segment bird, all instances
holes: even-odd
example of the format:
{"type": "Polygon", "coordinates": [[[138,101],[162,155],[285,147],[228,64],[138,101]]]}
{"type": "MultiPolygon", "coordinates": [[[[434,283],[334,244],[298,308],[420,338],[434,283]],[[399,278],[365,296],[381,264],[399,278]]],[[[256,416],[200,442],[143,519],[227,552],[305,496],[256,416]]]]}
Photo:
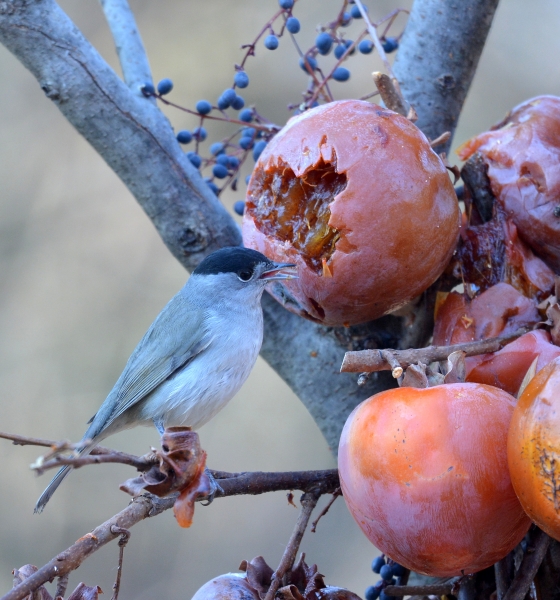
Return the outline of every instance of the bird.
{"type": "MultiPolygon", "coordinates": [[[[182,289],[170,300],[151,325],[132,353],[122,373],[98,411],[88,422],[89,426],[77,448],[77,454],[86,455],[105,438],[122,430],[141,425],[155,425],[161,435],[167,427],[187,427],[198,429],[220,411],[238,391],[251,372],[262,345],[263,332],[262,294],[268,282],[296,278],[295,264],[274,262],[258,251],[242,247],[226,247],[206,256],[195,269],[182,289]]],[[[72,467],[68,465],[60,469],[37,501],[34,512],[40,513],[72,467]]]]}

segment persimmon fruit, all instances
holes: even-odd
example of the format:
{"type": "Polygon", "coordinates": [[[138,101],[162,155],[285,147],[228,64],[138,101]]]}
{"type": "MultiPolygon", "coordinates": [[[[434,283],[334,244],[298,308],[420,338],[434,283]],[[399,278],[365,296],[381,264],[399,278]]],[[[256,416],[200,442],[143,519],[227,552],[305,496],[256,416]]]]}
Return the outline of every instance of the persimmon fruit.
{"type": "Polygon", "coordinates": [[[258,159],[249,182],[243,224],[243,244],[260,251],[273,259],[297,264],[299,279],[271,287],[271,294],[293,312],[326,325],[347,325],[368,321],[400,307],[426,289],[442,273],[456,246],[459,231],[460,213],[455,192],[444,164],[421,131],[405,117],[371,103],[355,100],[344,100],[320,106],[293,117],[271,141],[258,159]]]}
{"type": "Polygon", "coordinates": [[[556,540],[560,540],[560,357],[556,357],[533,377],[521,395],[515,408],[508,437],[508,458],[511,477],[514,488],[525,511],[540,528],[556,540]]]}
{"type": "Polygon", "coordinates": [[[509,553],[521,540],[529,528],[530,521],[520,505],[511,484],[507,463],[506,441],[515,399],[504,391],[483,384],[456,383],[422,389],[406,387],[384,391],[361,403],[348,418],[341,437],[339,449],[339,472],[345,501],[355,520],[371,542],[393,560],[414,571],[433,576],[451,576],[479,571],[495,563],[509,553]]]}

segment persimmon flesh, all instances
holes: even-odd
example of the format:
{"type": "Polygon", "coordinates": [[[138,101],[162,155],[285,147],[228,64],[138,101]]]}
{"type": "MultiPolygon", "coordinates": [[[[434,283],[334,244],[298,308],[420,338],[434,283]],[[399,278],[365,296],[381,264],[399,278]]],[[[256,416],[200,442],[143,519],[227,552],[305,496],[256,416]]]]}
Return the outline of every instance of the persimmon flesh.
{"type": "Polygon", "coordinates": [[[425,290],[442,272],[454,251],[458,237],[460,213],[456,196],[445,166],[420,130],[403,116],[371,103],[354,100],[344,100],[323,105],[294,117],[270,142],[257,161],[248,187],[243,226],[243,239],[246,246],[256,249],[275,260],[297,264],[299,278],[282,285],[277,284],[268,291],[290,310],[312,320],[328,325],[349,325],[372,320],[401,306],[425,290]]]}
{"type": "Polygon", "coordinates": [[[339,471],[344,498],[353,517],[370,541],[393,560],[414,571],[433,576],[452,576],[479,571],[493,564],[509,553],[523,538],[530,524],[513,490],[507,466],[506,439],[515,401],[509,394],[491,386],[468,383],[457,383],[422,389],[405,387],[382,392],[361,403],[348,418],[341,437],[339,449],[339,471]]]}
{"type": "Polygon", "coordinates": [[[514,488],[525,511],[540,528],[556,540],[560,540],[560,360],[558,356],[547,365],[531,380],[518,400],[511,423],[508,439],[508,458],[511,477],[514,488]]]}

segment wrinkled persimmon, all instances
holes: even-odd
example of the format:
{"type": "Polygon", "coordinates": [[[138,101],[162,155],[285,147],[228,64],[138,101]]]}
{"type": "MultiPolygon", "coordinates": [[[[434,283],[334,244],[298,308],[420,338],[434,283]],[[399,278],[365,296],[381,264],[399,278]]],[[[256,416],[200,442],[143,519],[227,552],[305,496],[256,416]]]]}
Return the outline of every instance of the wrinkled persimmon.
{"type": "Polygon", "coordinates": [[[514,108],[508,116],[490,131],[477,135],[459,148],[458,153],[462,160],[466,160],[476,152],[480,154],[488,167],[488,176],[493,194],[517,227],[520,235],[547,264],[556,271],[560,273],[560,171],[558,167],[560,160],[560,98],[553,96],[539,96],[525,102],[514,108]]]}
{"type": "Polygon", "coordinates": [[[272,288],[270,293],[290,310],[318,322],[329,325],[355,324],[376,318],[401,306],[426,289],[441,273],[449,261],[457,242],[460,218],[457,198],[443,162],[417,127],[404,117],[374,104],[355,100],[344,100],[323,105],[292,118],[268,145],[258,160],[249,183],[243,225],[244,245],[258,250],[275,260],[297,263],[299,279],[272,288]]]}
{"type": "Polygon", "coordinates": [[[508,462],[513,486],[524,509],[531,519],[544,531],[556,540],[560,540],[560,358],[557,357],[540,371],[529,383],[520,397],[514,411],[508,438],[508,462]]]}
{"type": "Polygon", "coordinates": [[[509,394],[491,386],[468,383],[457,383],[421,389],[406,387],[381,392],[360,404],[348,418],[341,437],[339,449],[339,472],[345,501],[355,520],[371,542],[393,560],[414,571],[434,576],[451,576],[475,572],[493,564],[505,556],[520,542],[530,525],[512,487],[507,466],[506,439],[515,401],[509,394]]]}

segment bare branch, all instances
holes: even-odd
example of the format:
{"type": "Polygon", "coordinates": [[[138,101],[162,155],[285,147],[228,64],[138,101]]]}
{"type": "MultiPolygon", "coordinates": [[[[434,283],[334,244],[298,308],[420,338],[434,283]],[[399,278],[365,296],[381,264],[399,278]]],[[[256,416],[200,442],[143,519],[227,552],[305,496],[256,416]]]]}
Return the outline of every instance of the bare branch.
{"type": "Polygon", "coordinates": [[[446,360],[452,352],[462,351],[467,356],[473,356],[497,351],[510,342],[525,334],[528,330],[523,328],[504,336],[447,346],[430,346],[418,349],[396,350],[366,350],[346,353],[341,368],[341,372],[351,372],[356,373],[394,370],[399,365],[404,368],[419,362],[426,364],[433,362],[446,360]],[[392,354],[392,360],[387,360],[388,353],[392,354]]]}
{"type": "Polygon", "coordinates": [[[439,596],[450,595],[454,589],[454,585],[451,583],[443,583],[445,584],[423,585],[410,586],[406,585],[390,585],[384,588],[384,593],[388,596],[393,596],[400,597],[412,595],[425,596],[439,596]]]}
{"type": "MultiPolygon", "coordinates": [[[[123,530],[128,530],[137,523],[147,518],[155,516],[173,507],[177,494],[163,499],[158,498],[150,494],[146,494],[133,499],[125,509],[81,538],[66,550],[59,554],[16,587],[9,591],[1,600],[21,600],[45,583],[57,577],[61,577],[78,568],[83,561],[107,543],[123,535],[123,530]]],[[[337,469],[322,471],[313,471],[274,473],[257,472],[237,474],[229,479],[220,479],[221,490],[216,494],[216,498],[244,494],[253,495],[282,490],[300,490],[314,498],[326,493],[333,493],[340,486],[337,469]]]]}
{"type": "MultiPolygon", "coordinates": [[[[146,83],[153,83],[149,63],[140,34],[138,30],[134,16],[126,0],[100,0],[105,16],[113,37],[121,66],[124,80],[134,94],[141,96],[141,87],[146,83]]],[[[155,98],[151,98],[151,102],[155,103],[155,98]]]]}
{"type": "Polygon", "coordinates": [[[503,600],[523,600],[530,588],[530,587],[545,556],[552,539],[545,533],[535,526],[530,535],[529,547],[517,572],[510,587],[503,597],[503,600]]]}
{"type": "Polygon", "coordinates": [[[279,565],[277,569],[273,574],[271,583],[264,600],[273,600],[282,582],[283,577],[290,571],[293,565],[312,512],[317,504],[320,494],[314,492],[310,492],[304,494],[301,498],[302,507],[295,526],[289,541],[286,547],[279,565]]]}
{"type": "Polygon", "coordinates": [[[399,48],[393,68],[405,98],[416,110],[419,118],[416,124],[430,139],[435,139],[448,130],[452,135],[441,151],[448,152],[461,110],[477,66],[499,0],[479,0],[475,2],[442,2],[438,0],[415,0],[399,48]]]}

